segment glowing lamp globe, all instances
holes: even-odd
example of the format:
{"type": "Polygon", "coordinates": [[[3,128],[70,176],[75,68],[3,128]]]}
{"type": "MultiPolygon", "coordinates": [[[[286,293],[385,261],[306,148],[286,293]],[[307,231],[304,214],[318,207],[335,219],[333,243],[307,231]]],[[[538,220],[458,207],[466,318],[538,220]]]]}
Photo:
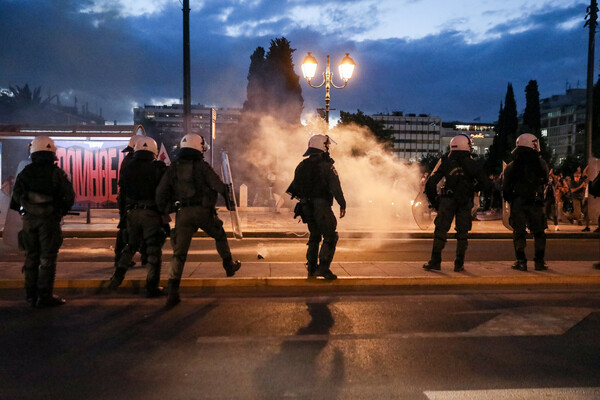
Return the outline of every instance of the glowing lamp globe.
{"type": "Polygon", "coordinates": [[[315,76],[316,70],[318,64],[316,58],[311,55],[311,51],[310,53],[309,51],[307,56],[304,60],[301,67],[305,79],[310,80],[315,76]]]}
{"type": "Polygon", "coordinates": [[[356,65],[354,61],[350,56],[349,58],[349,53],[346,53],[345,57],[343,58],[341,63],[339,66],[339,72],[342,79],[342,80],[347,81],[351,79],[355,65],[356,65]]]}

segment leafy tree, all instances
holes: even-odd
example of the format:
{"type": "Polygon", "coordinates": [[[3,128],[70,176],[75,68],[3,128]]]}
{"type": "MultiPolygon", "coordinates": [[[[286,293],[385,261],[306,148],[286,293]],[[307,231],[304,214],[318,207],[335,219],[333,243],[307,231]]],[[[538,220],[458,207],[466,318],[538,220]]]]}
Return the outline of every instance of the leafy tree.
{"type": "Polygon", "coordinates": [[[423,172],[430,173],[432,172],[441,156],[441,154],[437,153],[429,153],[424,156],[418,160],[419,163],[423,172]]]}
{"type": "Polygon", "coordinates": [[[359,126],[365,126],[374,134],[378,141],[391,148],[393,141],[393,131],[385,127],[383,123],[374,119],[370,116],[364,114],[359,108],[356,113],[340,111],[340,118],[338,122],[340,126],[348,125],[353,123],[359,126]]]}

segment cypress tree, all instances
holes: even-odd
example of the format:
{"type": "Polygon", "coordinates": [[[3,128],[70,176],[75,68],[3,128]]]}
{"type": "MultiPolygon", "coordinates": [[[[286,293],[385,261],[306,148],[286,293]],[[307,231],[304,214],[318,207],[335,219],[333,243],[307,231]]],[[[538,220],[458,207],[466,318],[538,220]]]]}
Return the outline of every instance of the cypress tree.
{"type": "Polygon", "coordinates": [[[530,80],[525,89],[526,99],[526,105],[523,116],[523,128],[524,132],[534,133],[536,137],[540,138],[541,123],[540,108],[539,94],[537,82],[536,80],[530,80]]]}
{"type": "Polygon", "coordinates": [[[510,153],[518,135],[518,122],[517,107],[514,95],[512,84],[508,83],[507,91],[505,98],[503,114],[503,132],[501,132],[505,137],[507,147],[503,155],[503,159],[508,162],[510,153]]]}

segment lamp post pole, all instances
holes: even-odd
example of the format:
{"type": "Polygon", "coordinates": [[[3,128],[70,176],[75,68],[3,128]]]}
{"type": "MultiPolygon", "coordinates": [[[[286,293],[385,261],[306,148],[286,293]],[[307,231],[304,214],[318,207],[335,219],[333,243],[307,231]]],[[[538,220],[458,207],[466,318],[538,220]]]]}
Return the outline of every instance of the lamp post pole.
{"type": "Polygon", "coordinates": [[[329,123],[330,99],[330,91],[332,86],[337,89],[341,89],[345,88],[352,75],[355,65],[354,61],[349,57],[349,53],[343,58],[339,68],[341,78],[344,82],[342,86],[336,86],[332,79],[333,75],[330,69],[330,56],[327,54],[326,63],[326,70],[323,74],[323,81],[319,86],[314,86],[311,81],[315,74],[317,65],[318,65],[317,61],[309,52],[302,64],[302,68],[303,74],[309,85],[314,88],[318,88],[325,86],[326,91],[325,98],[325,120],[328,125],[329,123]]]}
{"type": "Polygon", "coordinates": [[[191,100],[190,55],[190,44],[189,21],[190,8],[189,7],[189,0],[183,0],[183,73],[184,77],[183,84],[183,114],[184,124],[183,135],[191,134],[191,100]]]}
{"type": "Polygon", "coordinates": [[[330,98],[330,91],[331,81],[332,75],[330,71],[330,57],[328,54],[326,59],[325,86],[326,91],[325,98],[325,119],[328,127],[329,123],[330,98]]]}
{"type": "Polygon", "coordinates": [[[587,84],[586,119],[586,152],[585,156],[586,160],[586,165],[589,165],[592,155],[592,151],[593,115],[593,98],[594,84],[593,80],[594,70],[594,58],[595,36],[598,14],[598,4],[596,0],[592,0],[587,10],[586,21],[585,26],[589,26],[588,54],[587,77],[587,84]]]}

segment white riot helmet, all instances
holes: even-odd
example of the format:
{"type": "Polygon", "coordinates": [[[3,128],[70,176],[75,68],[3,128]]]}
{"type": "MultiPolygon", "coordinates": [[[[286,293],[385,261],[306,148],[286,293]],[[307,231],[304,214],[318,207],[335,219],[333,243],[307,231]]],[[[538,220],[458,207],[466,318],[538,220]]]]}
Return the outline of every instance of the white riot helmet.
{"type": "Polygon", "coordinates": [[[140,139],[137,139],[134,146],[134,150],[135,152],[140,151],[149,151],[153,153],[155,157],[156,156],[158,155],[158,149],[156,141],[150,137],[140,136],[140,139]]]}
{"type": "Polygon", "coordinates": [[[49,151],[55,154],[57,149],[55,142],[50,138],[46,136],[39,136],[34,138],[30,145],[30,154],[40,151],[49,151]]]}
{"type": "Polygon", "coordinates": [[[538,152],[540,151],[540,150],[539,142],[536,136],[530,133],[524,133],[519,136],[516,140],[516,146],[519,147],[524,147],[532,149],[538,152]]]}
{"type": "Polygon", "coordinates": [[[332,147],[337,144],[336,142],[327,135],[318,134],[312,136],[309,140],[308,144],[308,148],[304,154],[304,156],[309,156],[307,155],[315,154],[319,152],[319,150],[323,152],[329,152],[332,147]]]}
{"type": "Polygon", "coordinates": [[[450,142],[450,151],[466,151],[470,152],[472,147],[472,143],[471,138],[464,134],[460,134],[458,135],[453,137],[450,142]]]}
{"type": "Polygon", "coordinates": [[[137,135],[133,135],[129,140],[127,147],[126,147],[121,151],[124,152],[130,152],[134,151],[136,142],[140,139],[144,137],[145,136],[137,135]]]}
{"type": "Polygon", "coordinates": [[[187,148],[191,148],[199,151],[203,153],[209,150],[209,146],[206,142],[203,137],[197,134],[186,134],[181,140],[180,145],[180,149],[187,148]]]}

